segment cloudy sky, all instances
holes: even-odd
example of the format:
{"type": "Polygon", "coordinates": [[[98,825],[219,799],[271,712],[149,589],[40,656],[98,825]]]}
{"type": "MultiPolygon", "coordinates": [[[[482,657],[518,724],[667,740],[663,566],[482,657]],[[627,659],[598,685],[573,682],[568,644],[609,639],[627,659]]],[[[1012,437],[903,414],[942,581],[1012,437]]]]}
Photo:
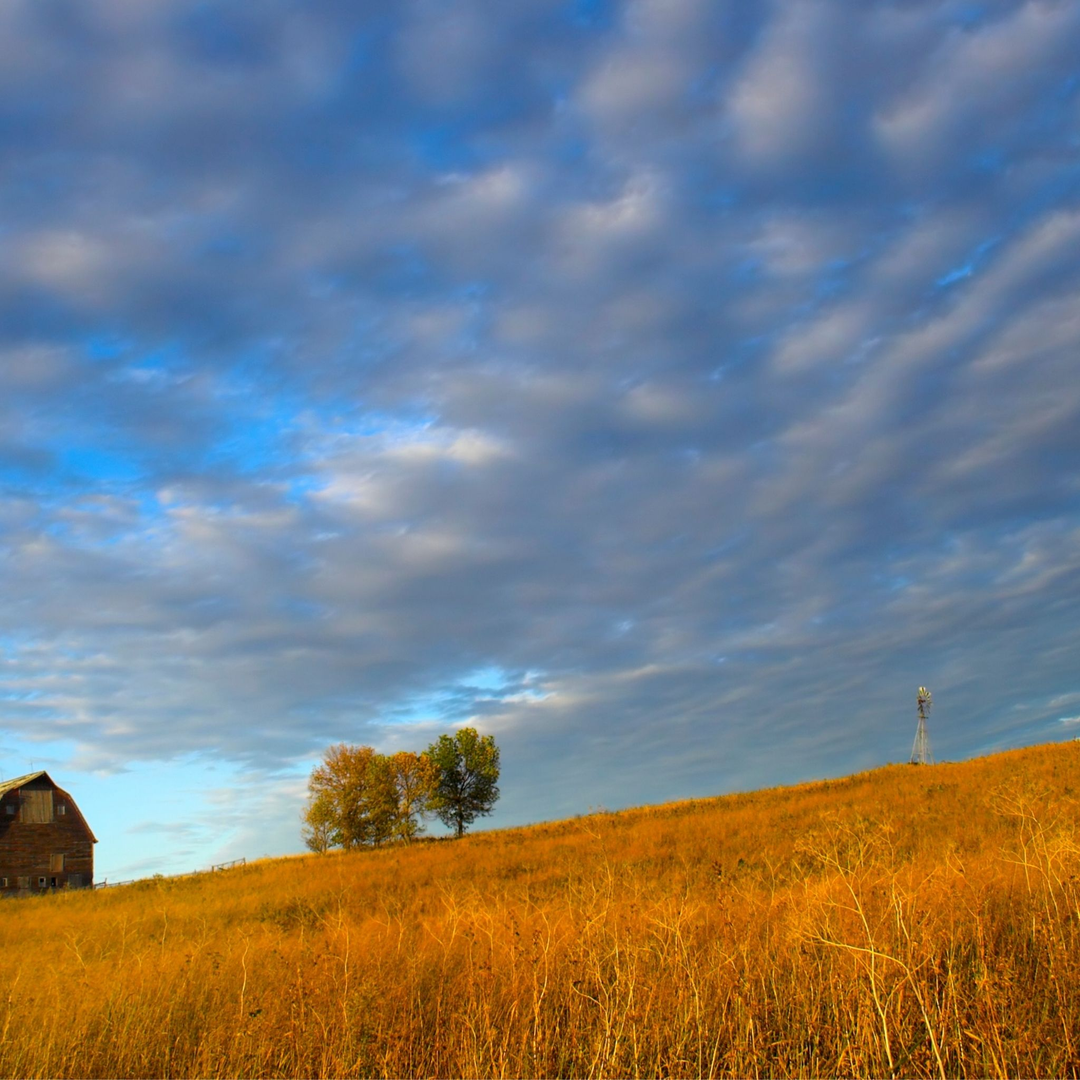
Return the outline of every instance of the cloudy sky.
{"type": "Polygon", "coordinates": [[[0,764],[6,777],[44,767],[74,795],[99,836],[98,876],[125,877],[298,849],[304,779],[321,750],[336,740],[415,750],[464,721],[494,734],[503,751],[503,795],[491,826],[784,783],[906,760],[914,735],[916,687],[933,688],[932,748],[949,760],[1080,734],[1080,6],[1073,2],[598,0],[322,0],[7,0],[0,8],[0,764]]]}

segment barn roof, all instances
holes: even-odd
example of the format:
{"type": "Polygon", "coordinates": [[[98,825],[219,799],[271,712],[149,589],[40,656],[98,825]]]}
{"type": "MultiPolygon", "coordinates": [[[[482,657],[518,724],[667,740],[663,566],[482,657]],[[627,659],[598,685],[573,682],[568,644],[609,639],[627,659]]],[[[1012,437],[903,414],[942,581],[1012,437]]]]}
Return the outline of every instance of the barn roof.
{"type": "MultiPolygon", "coordinates": [[[[37,779],[45,777],[56,790],[61,791],[46,771],[43,770],[8,780],[0,781],[0,797],[37,779]]],[[[92,841],[96,844],[97,840],[78,807],[72,799],[71,805],[74,812],[86,828],[92,841]]],[[[67,798],[71,798],[67,792],[62,792],[67,798]]]]}
{"type": "Polygon", "coordinates": [[[26,784],[43,776],[47,777],[47,773],[43,770],[12,779],[0,781],[0,796],[2,796],[11,790],[16,789],[26,784]]]}

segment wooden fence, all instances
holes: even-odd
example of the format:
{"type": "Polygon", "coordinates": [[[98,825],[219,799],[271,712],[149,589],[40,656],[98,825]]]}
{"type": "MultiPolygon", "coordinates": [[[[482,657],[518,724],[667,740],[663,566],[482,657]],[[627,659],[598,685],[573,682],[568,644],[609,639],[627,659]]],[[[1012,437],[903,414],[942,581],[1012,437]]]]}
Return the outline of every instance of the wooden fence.
{"type": "Polygon", "coordinates": [[[143,881],[162,879],[171,880],[231,869],[240,866],[246,865],[246,858],[241,858],[213,865],[207,870],[195,870],[189,873],[184,873],[169,875],[155,875],[151,878],[137,879],[129,879],[111,882],[106,879],[94,883],[94,889],[102,889],[133,884],[143,881]]]}

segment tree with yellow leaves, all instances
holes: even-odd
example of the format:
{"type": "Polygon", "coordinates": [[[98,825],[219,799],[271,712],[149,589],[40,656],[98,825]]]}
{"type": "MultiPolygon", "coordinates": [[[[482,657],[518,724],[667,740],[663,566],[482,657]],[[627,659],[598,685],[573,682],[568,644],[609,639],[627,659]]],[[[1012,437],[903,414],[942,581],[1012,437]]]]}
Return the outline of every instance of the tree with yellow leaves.
{"type": "Polygon", "coordinates": [[[308,786],[309,798],[302,814],[304,842],[312,851],[323,852],[334,846],[350,849],[361,846],[378,846],[394,839],[410,842],[423,830],[422,820],[435,811],[435,798],[438,786],[438,770],[427,756],[405,751],[390,755],[379,754],[372,747],[337,744],[326,751],[322,761],[312,772],[308,786]]]}

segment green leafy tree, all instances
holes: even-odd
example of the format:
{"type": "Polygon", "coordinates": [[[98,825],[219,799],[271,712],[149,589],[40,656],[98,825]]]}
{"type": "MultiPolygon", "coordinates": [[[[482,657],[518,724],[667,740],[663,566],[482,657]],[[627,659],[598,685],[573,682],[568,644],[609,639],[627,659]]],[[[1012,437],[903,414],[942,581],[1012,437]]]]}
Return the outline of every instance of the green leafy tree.
{"type": "Polygon", "coordinates": [[[478,816],[490,814],[499,795],[499,751],[492,736],[481,736],[470,726],[458,730],[453,736],[444,734],[428,748],[426,755],[438,769],[438,784],[435,808],[438,817],[460,837],[478,816]]]}

